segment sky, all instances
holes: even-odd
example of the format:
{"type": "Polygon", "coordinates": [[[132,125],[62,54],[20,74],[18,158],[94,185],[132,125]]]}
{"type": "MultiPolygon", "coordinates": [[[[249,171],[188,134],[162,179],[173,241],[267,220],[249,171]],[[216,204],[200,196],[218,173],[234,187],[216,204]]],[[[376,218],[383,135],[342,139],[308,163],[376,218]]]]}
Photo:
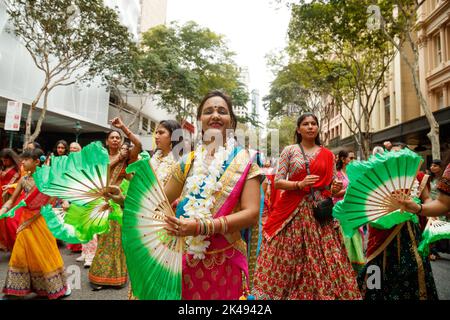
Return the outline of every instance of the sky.
{"type": "MultiPolygon", "coordinates": [[[[213,32],[224,35],[228,42],[228,47],[236,53],[234,60],[241,67],[248,67],[250,76],[250,84],[249,91],[259,89],[261,99],[270,91],[270,83],[274,77],[267,65],[265,55],[271,52],[281,50],[286,46],[287,32],[290,16],[289,9],[282,5],[277,4],[272,0],[168,0],[167,15],[167,22],[176,21],[182,23],[192,20],[204,27],[210,28],[213,32]]],[[[267,115],[263,115],[264,120],[267,115]]],[[[262,101],[260,103],[262,109],[262,101]]]]}

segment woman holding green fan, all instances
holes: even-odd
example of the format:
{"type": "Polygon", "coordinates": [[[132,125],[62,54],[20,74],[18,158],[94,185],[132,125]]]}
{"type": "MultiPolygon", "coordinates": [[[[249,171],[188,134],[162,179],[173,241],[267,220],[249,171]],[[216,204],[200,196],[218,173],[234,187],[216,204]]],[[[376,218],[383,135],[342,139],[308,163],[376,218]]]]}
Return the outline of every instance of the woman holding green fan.
{"type": "MultiPolygon", "coordinates": [[[[428,257],[424,257],[420,255],[418,248],[422,233],[418,224],[410,221],[402,222],[389,229],[383,229],[369,225],[369,235],[367,253],[366,251],[367,260],[366,264],[359,274],[358,281],[362,291],[366,300],[435,300],[438,298],[430,263],[428,257]],[[368,277],[373,273],[374,268],[380,271],[381,282],[379,286],[368,286],[368,277]]],[[[418,180],[412,188],[412,193],[419,197],[425,208],[427,202],[431,201],[428,190],[425,185],[419,186],[423,174],[418,176],[418,180]]],[[[396,152],[404,148],[403,144],[398,144],[389,152],[396,152]]],[[[409,213],[414,211],[405,210],[409,213]]],[[[419,207],[423,206],[415,204],[419,207]]]]}
{"type": "MultiPolygon", "coordinates": [[[[118,222],[114,221],[110,221],[110,231],[104,234],[98,235],[98,241],[96,253],[89,271],[89,280],[93,290],[99,290],[106,286],[120,287],[125,285],[127,281],[127,272],[124,252],[123,252],[121,236],[121,228],[118,222]]],[[[142,146],[140,141],[124,124],[120,118],[115,118],[111,120],[112,126],[122,130],[134,145],[134,148],[126,153],[122,152],[121,148],[123,141],[121,133],[117,130],[113,130],[107,134],[106,144],[110,159],[110,184],[117,186],[121,185],[122,180],[126,178],[125,170],[127,165],[137,160],[139,154],[142,150],[142,146]]]]}
{"type": "Polygon", "coordinates": [[[170,203],[180,198],[175,217],[166,217],[167,229],[171,235],[186,237],[187,251],[183,256],[182,273],[182,298],[199,300],[208,299],[237,299],[248,294],[248,276],[247,247],[241,236],[240,231],[256,224],[258,218],[260,193],[259,168],[248,151],[236,143],[234,133],[237,123],[230,98],[220,91],[212,91],[204,97],[198,109],[197,118],[201,123],[202,140],[194,151],[183,157],[180,163],[176,166],[172,177],[165,187],[165,192],[170,203]]]}
{"type": "Polygon", "coordinates": [[[275,188],[284,190],[275,204],[264,226],[264,237],[258,258],[253,291],[257,299],[296,300],[308,300],[361,299],[356,280],[356,276],[349,261],[339,230],[335,229],[333,220],[319,221],[313,213],[313,207],[315,203],[328,199],[342,189],[342,185],[335,180],[335,156],[331,151],[321,146],[319,135],[319,123],[317,117],[309,112],[298,117],[295,135],[297,144],[286,147],[281,154],[278,170],[275,179],[275,188]]]}

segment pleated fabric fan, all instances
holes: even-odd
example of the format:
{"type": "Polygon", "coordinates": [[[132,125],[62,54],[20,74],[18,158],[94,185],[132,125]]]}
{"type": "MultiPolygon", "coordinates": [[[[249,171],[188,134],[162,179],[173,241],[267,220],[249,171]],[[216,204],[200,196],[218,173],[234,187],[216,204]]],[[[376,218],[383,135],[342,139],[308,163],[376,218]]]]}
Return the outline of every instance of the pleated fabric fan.
{"type": "Polygon", "coordinates": [[[121,222],[122,211],[120,206],[105,198],[106,191],[109,184],[109,156],[107,151],[99,141],[92,143],[85,147],[79,152],[71,153],[67,156],[53,157],[51,162],[51,166],[44,166],[37,169],[33,176],[37,187],[41,192],[50,196],[70,201],[72,205],[68,211],[65,218],[65,222],[74,226],[78,235],[84,240],[92,239],[93,235],[108,232],[109,228],[109,220],[115,220],[121,222]]]}
{"type": "Polygon", "coordinates": [[[130,183],[124,206],[122,234],[122,242],[131,284],[133,295],[142,300],[176,300],[181,299],[182,256],[184,247],[184,238],[180,237],[170,236],[164,228],[164,216],[176,216],[150,164],[150,160],[143,159],[128,166],[127,173],[135,173],[130,183]]]}
{"type": "Polygon", "coordinates": [[[80,240],[79,236],[73,225],[65,223],[66,212],[61,208],[54,208],[50,205],[46,205],[41,209],[40,213],[44,218],[49,229],[55,238],[59,239],[65,242],[72,244],[86,243],[87,241],[80,240]]]}
{"type": "Polygon", "coordinates": [[[347,172],[349,183],[343,200],[338,202],[333,209],[333,216],[339,220],[345,235],[351,237],[360,226],[373,222],[380,228],[388,229],[397,224],[410,220],[418,219],[414,214],[400,211],[395,199],[412,199],[412,191],[416,176],[422,161],[421,157],[408,149],[389,152],[371,157],[368,161],[353,161],[347,167],[347,172]]]}
{"type": "Polygon", "coordinates": [[[435,218],[428,218],[427,224],[422,235],[422,240],[418,247],[418,250],[421,255],[425,257],[429,255],[429,250],[430,244],[443,239],[450,239],[450,222],[443,221],[435,218]]]}

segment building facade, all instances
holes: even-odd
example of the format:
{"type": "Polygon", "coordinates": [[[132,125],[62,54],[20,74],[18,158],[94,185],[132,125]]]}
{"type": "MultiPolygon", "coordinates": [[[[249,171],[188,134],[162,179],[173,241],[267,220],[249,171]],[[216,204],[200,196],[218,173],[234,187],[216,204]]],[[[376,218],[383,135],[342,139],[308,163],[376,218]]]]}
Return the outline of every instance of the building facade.
{"type": "MultiPolygon", "coordinates": [[[[449,151],[450,143],[450,50],[450,0],[425,0],[418,12],[417,32],[416,39],[419,51],[419,71],[420,87],[440,126],[441,158],[445,158],[449,151]]],[[[431,144],[427,136],[429,125],[420,106],[413,82],[411,71],[401,55],[397,54],[391,63],[385,77],[385,86],[378,97],[370,121],[370,128],[363,128],[371,133],[371,146],[380,145],[387,140],[393,142],[397,141],[406,143],[412,149],[418,152],[427,159],[427,166],[431,160],[431,144]]],[[[342,118],[350,119],[350,113],[344,110],[342,115],[333,113],[330,126],[323,128],[329,138],[327,141],[329,146],[336,151],[343,148],[357,150],[357,146],[348,127],[342,118]]],[[[409,60],[413,61],[413,53],[412,50],[405,52],[409,60]]],[[[359,118],[357,102],[355,103],[355,116],[359,118]]]]}

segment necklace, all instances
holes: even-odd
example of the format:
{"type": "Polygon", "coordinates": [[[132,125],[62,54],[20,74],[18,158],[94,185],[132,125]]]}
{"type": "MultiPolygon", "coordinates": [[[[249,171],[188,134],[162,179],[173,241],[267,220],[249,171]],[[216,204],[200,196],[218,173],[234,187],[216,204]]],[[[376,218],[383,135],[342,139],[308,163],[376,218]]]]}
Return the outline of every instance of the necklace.
{"type": "MultiPolygon", "coordinates": [[[[214,156],[210,164],[205,161],[207,155],[202,143],[198,145],[195,151],[195,155],[193,167],[193,173],[186,181],[186,188],[190,191],[187,202],[183,207],[185,212],[188,213],[190,218],[207,218],[211,216],[211,212],[215,203],[214,193],[222,189],[222,185],[219,181],[225,169],[225,161],[227,161],[234,150],[235,143],[234,136],[227,140],[226,147],[220,146],[214,156]]],[[[186,237],[187,251],[189,254],[193,254],[195,259],[204,259],[206,250],[209,246],[210,242],[205,240],[206,236],[201,235],[194,237],[192,236],[186,237]]]]}
{"type": "Polygon", "coordinates": [[[161,150],[157,150],[155,154],[151,158],[151,164],[155,171],[159,180],[163,186],[165,185],[170,177],[171,171],[173,166],[176,162],[173,156],[172,152],[169,152],[167,156],[164,156],[161,150]]]}

